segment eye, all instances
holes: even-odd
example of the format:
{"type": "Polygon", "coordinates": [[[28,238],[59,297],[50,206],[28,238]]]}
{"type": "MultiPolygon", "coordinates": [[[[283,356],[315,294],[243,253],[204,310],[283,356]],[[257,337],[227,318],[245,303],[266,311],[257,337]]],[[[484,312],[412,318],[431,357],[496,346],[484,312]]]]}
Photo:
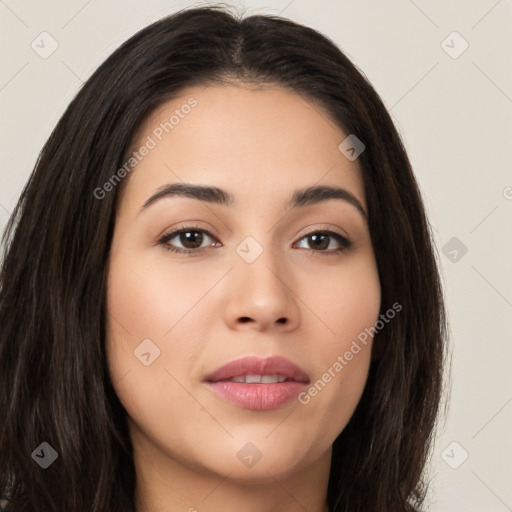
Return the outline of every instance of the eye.
{"type": "Polygon", "coordinates": [[[307,240],[310,245],[312,244],[313,248],[309,251],[323,255],[331,255],[339,253],[349,249],[353,244],[345,237],[335,232],[327,230],[323,230],[321,231],[314,231],[304,236],[301,240],[307,240]],[[335,248],[331,248],[331,250],[327,250],[333,240],[337,241],[339,247],[335,248]]]}
{"type": "MultiPolygon", "coordinates": [[[[163,245],[166,250],[177,253],[198,254],[204,250],[201,245],[205,238],[204,233],[207,238],[216,239],[209,232],[201,228],[190,226],[188,227],[183,227],[180,229],[165,235],[157,242],[162,245],[163,245]],[[185,247],[177,247],[169,242],[175,238],[185,247]]],[[[211,243],[208,245],[212,246],[215,245],[211,243]]]]}
{"type": "MultiPolygon", "coordinates": [[[[184,254],[199,255],[207,247],[217,246],[220,244],[214,236],[206,230],[193,226],[184,226],[179,229],[165,235],[157,242],[167,250],[171,252],[184,254]],[[214,242],[202,247],[203,242],[209,239],[216,240],[214,242]],[[176,246],[176,243],[180,243],[182,247],[176,246]],[[170,242],[175,239],[177,240],[171,244],[170,242]]],[[[328,230],[321,230],[319,231],[314,231],[302,237],[299,242],[306,240],[311,247],[308,250],[314,254],[323,255],[334,255],[347,250],[352,246],[352,242],[338,233],[328,230]],[[338,247],[331,248],[333,240],[338,244],[338,247]]]]}

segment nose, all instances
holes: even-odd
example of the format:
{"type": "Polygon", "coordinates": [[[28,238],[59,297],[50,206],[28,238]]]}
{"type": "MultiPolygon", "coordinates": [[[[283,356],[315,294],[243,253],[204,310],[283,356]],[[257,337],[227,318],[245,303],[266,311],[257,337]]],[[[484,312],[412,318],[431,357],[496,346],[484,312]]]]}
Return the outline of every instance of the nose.
{"type": "Polygon", "coordinates": [[[292,331],[300,325],[300,311],[298,303],[299,299],[294,289],[294,278],[291,267],[281,257],[279,262],[271,250],[265,249],[255,261],[248,263],[241,258],[235,263],[235,267],[227,276],[226,290],[227,298],[225,313],[225,319],[230,328],[240,330],[253,330],[262,331],[275,330],[281,332],[292,331]]]}

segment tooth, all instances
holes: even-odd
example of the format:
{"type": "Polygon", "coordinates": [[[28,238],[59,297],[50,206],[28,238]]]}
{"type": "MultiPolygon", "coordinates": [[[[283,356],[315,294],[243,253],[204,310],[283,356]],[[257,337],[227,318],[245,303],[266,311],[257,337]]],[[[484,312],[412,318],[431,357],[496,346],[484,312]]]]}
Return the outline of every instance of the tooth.
{"type": "Polygon", "coordinates": [[[278,381],[278,376],[276,375],[263,375],[261,379],[261,383],[277,383],[278,381]]]}
{"type": "Polygon", "coordinates": [[[258,383],[280,383],[286,381],[287,377],[281,375],[277,375],[249,375],[233,377],[227,380],[227,382],[246,383],[251,383],[249,384],[258,383]]]}
{"type": "Polygon", "coordinates": [[[247,375],[245,378],[245,382],[248,383],[261,383],[261,376],[259,375],[247,375]]]}

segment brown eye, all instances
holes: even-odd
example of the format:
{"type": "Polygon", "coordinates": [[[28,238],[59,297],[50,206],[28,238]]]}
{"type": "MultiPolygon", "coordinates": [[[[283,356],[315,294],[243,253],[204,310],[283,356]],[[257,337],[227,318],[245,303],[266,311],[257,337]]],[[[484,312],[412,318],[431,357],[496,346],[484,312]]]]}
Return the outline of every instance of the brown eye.
{"type": "MultiPolygon", "coordinates": [[[[202,252],[205,248],[214,246],[217,242],[213,242],[206,246],[201,247],[205,239],[217,240],[209,232],[203,229],[195,227],[185,227],[163,236],[158,243],[164,246],[166,250],[177,253],[198,254],[202,252]],[[174,240],[172,244],[170,240],[174,240]]],[[[316,231],[306,235],[300,240],[307,240],[308,247],[303,247],[314,253],[328,255],[337,254],[351,247],[352,243],[342,235],[331,231],[316,231]],[[334,245],[338,244],[338,247],[331,247],[334,239],[334,245]]]]}
{"type": "Polygon", "coordinates": [[[196,249],[200,247],[204,238],[202,233],[197,230],[186,230],[188,231],[183,231],[176,235],[181,243],[188,249],[196,249]]]}
{"type": "Polygon", "coordinates": [[[313,252],[329,254],[338,253],[351,247],[352,243],[340,234],[330,231],[316,231],[304,236],[301,240],[306,240],[309,247],[305,247],[313,252]],[[336,240],[339,246],[339,247],[331,248],[331,250],[327,250],[331,244],[332,240],[336,240]]]}
{"type": "MultiPolygon", "coordinates": [[[[206,247],[201,247],[204,240],[209,238],[214,239],[214,237],[206,230],[194,227],[188,227],[177,230],[165,235],[159,240],[159,244],[163,245],[164,248],[172,252],[183,253],[199,253],[206,247]],[[175,245],[180,243],[182,247],[175,245]],[[171,244],[171,240],[176,240],[171,244]]],[[[215,244],[211,243],[208,245],[211,246],[215,244]]]]}

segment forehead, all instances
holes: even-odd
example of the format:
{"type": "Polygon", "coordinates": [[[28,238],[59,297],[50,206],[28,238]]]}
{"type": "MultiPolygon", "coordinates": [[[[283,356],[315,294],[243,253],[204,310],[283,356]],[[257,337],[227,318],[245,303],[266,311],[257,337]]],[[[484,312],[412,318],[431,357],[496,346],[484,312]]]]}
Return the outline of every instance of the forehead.
{"type": "Polygon", "coordinates": [[[277,196],[280,191],[316,185],[337,185],[348,189],[366,206],[360,167],[357,161],[349,161],[339,149],[339,145],[347,136],[325,109],[317,102],[308,97],[278,86],[255,87],[230,85],[197,86],[184,89],[173,99],[160,106],[142,123],[131,149],[135,151],[145,144],[152,147],[136,166],[130,176],[126,191],[131,195],[143,196],[167,183],[184,182],[214,185],[230,191],[245,204],[252,199],[277,196]]]}

